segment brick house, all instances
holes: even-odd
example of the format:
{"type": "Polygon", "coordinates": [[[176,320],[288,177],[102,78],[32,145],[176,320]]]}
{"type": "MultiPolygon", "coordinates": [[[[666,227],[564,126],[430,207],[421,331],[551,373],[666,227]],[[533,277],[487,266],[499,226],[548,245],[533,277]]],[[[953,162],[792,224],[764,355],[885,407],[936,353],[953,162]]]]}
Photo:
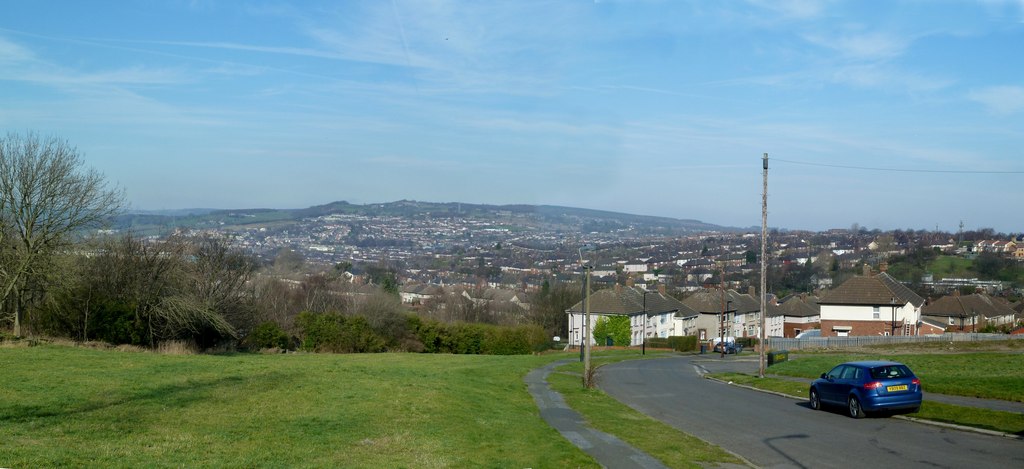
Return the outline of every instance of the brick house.
{"type": "Polygon", "coordinates": [[[927,319],[943,324],[949,332],[976,332],[986,325],[1001,326],[1012,326],[1015,322],[1017,313],[1009,304],[1002,300],[983,294],[960,295],[956,294],[942,297],[923,308],[922,315],[927,319]]]}
{"type": "Polygon", "coordinates": [[[926,300],[884,272],[872,276],[866,267],[864,276],[853,277],[835,289],[828,292],[819,299],[821,327],[822,337],[845,336],[908,335],[918,335],[921,324],[921,310],[926,300]]]}
{"type": "Polygon", "coordinates": [[[820,312],[816,297],[805,295],[795,295],[784,298],[778,306],[769,306],[767,317],[768,336],[775,337],[794,338],[802,332],[820,328],[820,312]]]}

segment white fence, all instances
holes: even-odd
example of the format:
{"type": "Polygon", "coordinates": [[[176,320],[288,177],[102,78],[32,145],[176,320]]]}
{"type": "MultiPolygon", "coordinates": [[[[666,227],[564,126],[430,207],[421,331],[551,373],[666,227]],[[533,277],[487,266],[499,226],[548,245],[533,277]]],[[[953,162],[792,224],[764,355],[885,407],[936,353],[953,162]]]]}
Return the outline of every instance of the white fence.
{"type": "Polygon", "coordinates": [[[826,348],[851,348],[869,345],[882,345],[916,343],[943,342],[965,342],[995,340],[1024,340],[1024,335],[1016,335],[981,333],[948,333],[941,335],[919,336],[861,336],[839,337],[817,337],[796,339],[792,338],[767,338],[769,350],[791,350],[826,348]]]}

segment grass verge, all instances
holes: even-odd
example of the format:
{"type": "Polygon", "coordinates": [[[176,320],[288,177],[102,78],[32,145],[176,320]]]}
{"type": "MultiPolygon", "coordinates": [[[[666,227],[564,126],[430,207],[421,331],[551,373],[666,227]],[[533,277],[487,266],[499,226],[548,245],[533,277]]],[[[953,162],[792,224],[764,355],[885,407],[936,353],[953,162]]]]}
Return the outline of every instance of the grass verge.
{"type": "Polygon", "coordinates": [[[907,364],[922,381],[926,391],[943,394],[998,399],[1024,403],[1024,354],[983,352],[971,353],[926,353],[922,354],[884,353],[845,354],[801,354],[790,361],[771,366],[771,373],[812,379],[829,370],[837,364],[847,361],[862,360],[893,360],[907,364]]]}
{"type": "Polygon", "coordinates": [[[0,349],[0,467],[351,467],[355,468],[452,467],[598,467],[596,463],[541,419],[523,378],[528,371],[568,355],[494,357],[490,356],[409,354],[332,355],[295,354],[263,355],[165,355],[51,346],[0,349]]]}
{"type": "MultiPolygon", "coordinates": [[[[909,414],[910,417],[960,425],[1024,436],[1024,415],[1015,413],[968,407],[925,401],[917,413],[909,414]]],[[[737,384],[776,392],[804,399],[808,398],[808,384],[784,379],[768,377],[762,378],[748,374],[734,373],[716,373],[708,376],[721,380],[737,384]]]]}
{"type": "MultiPolygon", "coordinates": [[[[582,415],[591,427],[613,435],[656,458],[669,467],[678,468],[696,468],[725,463],[744,464],[741,460],[720,448],[649,417],[621,403],[598,389],[584,389],[581,384],[582,364],[574,363],[560,367],[548,377],[548,384],[563,396],[567,404],[582,415]]],[[[634,352],[627,355],[604,355],[593,357],[594,366],[613,362],[640,358],[634,352]]],[[[657,354],[649,354],[647,358],[655,358],[657,354]]]]}

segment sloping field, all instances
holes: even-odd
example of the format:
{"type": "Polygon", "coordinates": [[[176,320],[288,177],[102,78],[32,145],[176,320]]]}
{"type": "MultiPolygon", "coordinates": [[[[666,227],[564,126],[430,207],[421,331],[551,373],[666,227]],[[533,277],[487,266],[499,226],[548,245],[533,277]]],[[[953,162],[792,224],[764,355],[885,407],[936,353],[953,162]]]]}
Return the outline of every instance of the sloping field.
{"type": "Polygon", "coordinates": [[[542,421],[522,379],[527,371],[562,356],[484,356],[405,354],[341,355],[288,354],[278,355],[171,356],[148,353],[104,351],[67,347],[0,348],[0,467],[160,467],[254,467],[596,467],[595,463],[542,421]]]}

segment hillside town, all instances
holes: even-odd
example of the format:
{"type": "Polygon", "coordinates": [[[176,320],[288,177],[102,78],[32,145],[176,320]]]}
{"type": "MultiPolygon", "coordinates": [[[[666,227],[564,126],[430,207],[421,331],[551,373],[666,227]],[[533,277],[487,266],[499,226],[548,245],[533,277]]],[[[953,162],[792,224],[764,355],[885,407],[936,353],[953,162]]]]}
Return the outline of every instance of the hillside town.
{"type": "MultiPolygon", "coordinates": [[[[402,302],[412,308],[425,308],[456,298],[498,314],[528,315],[531,295],[551,284],[581,285],[586,264],[594,294],[591,312],[598,315],[625,315],[635,319],[630,345],[639,345],[648,337],[697,336],[701,341],[716,337],[758,337],[760,333],[760,232],[727,230],[672,236],[653,236],[647,228],[625,225],[613,230],[584,232],[577,228],[533,223],[528,215],[500,212],[495,217],[419,216],[415,217],[332,214],[305,219],[284,227],[258,225],[185,232],[194,236],[212,231],[229,237],[233,246],[252,252],[271,264],[283,253],[301,258],[307,272],[341,270],[351,284],[372,286],[375,280],[367,271],[389,271],[402,302]]],[[[855,227],[818,232],[772,230],[769,237],[766,333],[770,337],[796,337],[809,332],[825,337],[941,334],[947,331],[1015,330],[1022,320],[1022,284],[1018,281],[996,279],[992,272],[976,272],[971,277],[907,267],[915,262],[924,267],[921,257],[1002,262],[1019,270],[1024,266],[1024,236],[998,235],[989,230],[952,233],[900,230],[885,232],[855,227]],[[889,271],[890,262],[899,272],[889,271]]],[[[568,316],[563,332],[569,343],[579,343],[582,332],[582,301],[565,311],[568,316]]]]}

